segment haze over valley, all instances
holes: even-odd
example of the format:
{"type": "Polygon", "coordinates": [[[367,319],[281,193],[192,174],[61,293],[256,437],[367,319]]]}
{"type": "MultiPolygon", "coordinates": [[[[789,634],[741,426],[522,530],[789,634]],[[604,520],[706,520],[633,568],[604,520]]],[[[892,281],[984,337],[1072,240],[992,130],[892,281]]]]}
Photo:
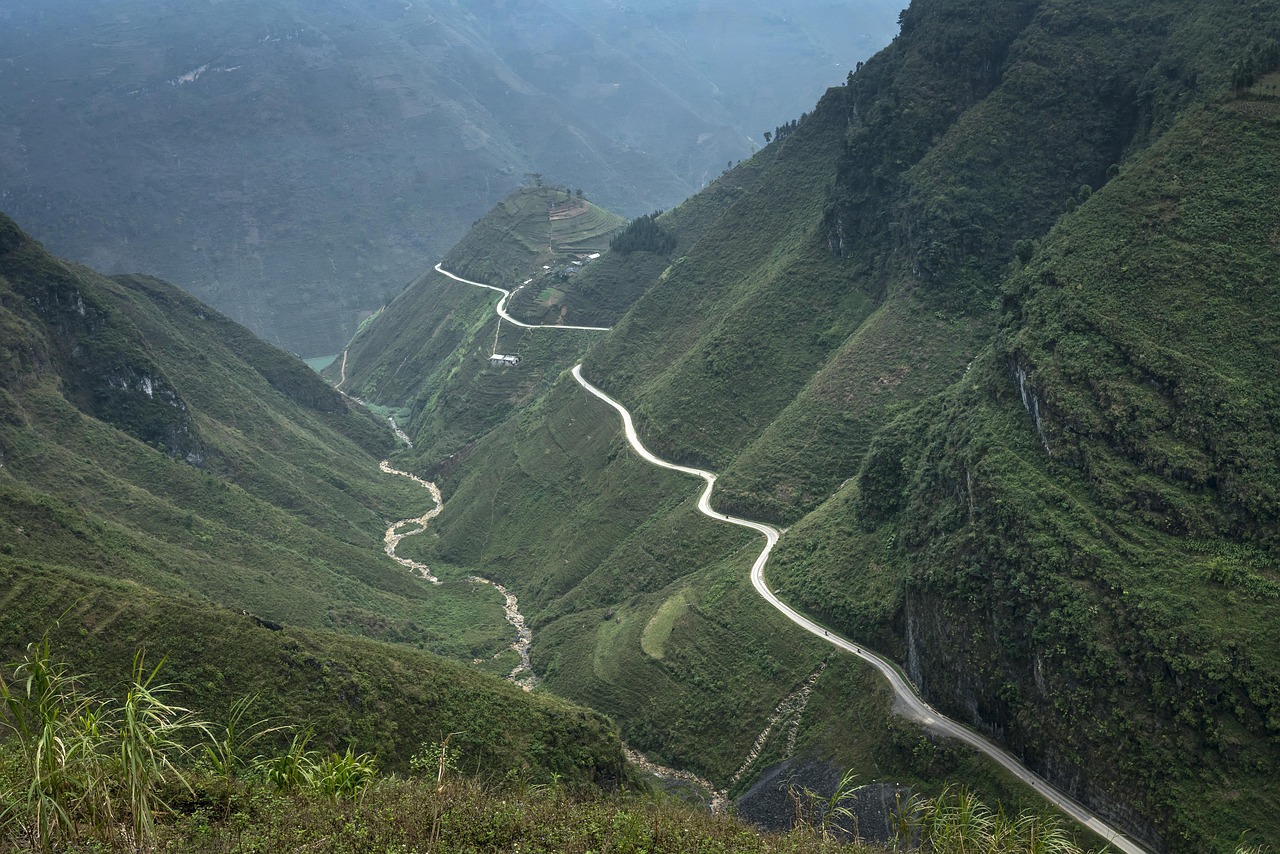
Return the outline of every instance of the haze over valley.
{"type": "Polygon", "coordinates": [[[1220,0],[915,0],[905,9],[841,3],[333,0],[20,2],[0,8],[0,759],[0,850],[808,851],[814,852],[1262,854],[1280,841],[1280,50],[1280,5],[1220,0]]]}
{"type": "Polygon", "coordinates": [[[871,0],[853,5],[807,0],[780,9],[767,1],[623,4],[552,0],[453,3],[430,0],[122,0],[13,0],[0,9],[0,205],[54,251],[107,272],[144,272],[175,282],[277,345],[307,357],[336,353],[361,320],[447,251],[476,219],[533,173],[576,189],[624,216],[672,206],[763,143],[762,133],[793,119],[893,36],[902,0],[871,0]]]}

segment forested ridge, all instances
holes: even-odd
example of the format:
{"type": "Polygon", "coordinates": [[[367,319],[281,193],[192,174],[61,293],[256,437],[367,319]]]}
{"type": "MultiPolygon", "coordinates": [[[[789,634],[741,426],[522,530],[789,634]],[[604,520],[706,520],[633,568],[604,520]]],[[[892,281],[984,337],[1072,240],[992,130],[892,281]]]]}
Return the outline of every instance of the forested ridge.
{"type": "MultiPolygon", "coordinates": [[[[840,634],[894,659],[935,708],[997,741],[1036,772],[1154,852],[1226,852],[1280,838],[1280,421],[1280,67],[1280,8],[1221,0],[916,0],[902,14],[900,35],[760,149],[681,204],[629,223],[584,201],[564,220],[549,215],[567,191],[529,186],[507,197],[444,259],[443,269],[508,290],[516,326],[494,312],[500,294],[427,270],[356,334],[341,365],[342,393],[196,300],[153,278],[100,275],[52,257],[8,220],[0,220],[0,573],[9,580],[3,647],[13,661],[47,629],[100,693],[118,684],[141,640],[168,661],[184,701],[223,715],[234,697],[261,691],[279,714],[309,724],[326,756],[375,752],[401,771],[434,742],[441,794],[448,737],[493,789],[456,789],[494,818],[492,839],[528,841],[527,817],[574,812],[560,786],[626,781],[618,735],[653,761],[706,777],[758,821],[785,812],[821,851],[829,827],[803,811],[803,786],[848,772],[886,800],[905,790],[944,804],[957,780],[1013,814],[1043,802],[975,754],[898,718],[880,676],[797,629],[757,596],[748,578],[759,538],[700,515],[694,479],[650,466],[628,449],[615,414],[567,374],[572,365],[632,412],[644,444],[664,459],[718,473],[715,509],[783,530],[765,576],[786,600],[840,634]],[[529,698],[487,676],[511,669],[501,606],[470,577],[478,574],[514,591],[533,630],[532,663],[544,689],[529,698]],[[442,584],[429,586],[382,557],[386,524],[423,513],[421,488],[377,470],[390,453],[396,468],[439,483],[445,508],[397,553],[429,565],[442,584]],[[384,416],[405,428],[414,446],[398,446],[384,416]]],[[[441,827],[427,811],[397,831],[354,802],[341,829],[301,795],[296,828],[259,820],[263,837],[434,845],[441,827]]],[[[629,810],[592,813],[618,837],[679,848],[684,818],[629,810]]],[[[712,822],[706,848],[814,850],[712,822]]],[[[430,794],[392,781],[369,804],[433,804],[430,794]]]]}

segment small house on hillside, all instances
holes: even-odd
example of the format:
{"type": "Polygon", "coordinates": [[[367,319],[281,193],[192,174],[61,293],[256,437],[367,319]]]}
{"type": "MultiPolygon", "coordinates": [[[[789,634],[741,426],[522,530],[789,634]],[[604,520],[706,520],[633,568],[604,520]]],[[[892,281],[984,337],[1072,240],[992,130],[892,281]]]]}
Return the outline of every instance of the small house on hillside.
{"type": "Polygon", "coordinates": [[[519,364],[521,360],[519,355],[507,355],[495,353],[490,356],[490,361],[491,365],[502,366],[514,366],[519,364]]]}

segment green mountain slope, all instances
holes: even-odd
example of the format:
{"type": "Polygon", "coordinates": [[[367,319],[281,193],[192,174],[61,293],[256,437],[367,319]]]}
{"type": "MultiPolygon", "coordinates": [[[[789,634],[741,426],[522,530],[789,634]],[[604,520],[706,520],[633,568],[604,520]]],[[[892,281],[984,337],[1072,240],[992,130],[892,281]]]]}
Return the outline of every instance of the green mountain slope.
{"type": "Polygon", "coordinates": [[[349,747],[376,754],[385,768],[404,771],[423,744],[443,742],[450,734],[469,772],[497,778],[512,773],[525,779],[546,780],[557,774],[568,780],[612,785],[623,776],[623,759],[615,728],[602,717],[548,694],[532,695],[456,661],[450,661],[408,646],[329,632],[262,624],[233,610],[148,591],[139,585],[105,580],[100,575],[2,557],[0,571],[6,593],[0,602],[7,615],[0,640],[7,661],[17,657],[23,645],[49,629],[56,654],[72,663],[73,672],[89,674],[88,688],[108,693],[127,680],[133,653],[142,648],[154,664],[164,658],[163,678],[177,685],[180,697],[214,721],[224,720],[232,701],[257,694],[257,711],[301,729],[311,727],[325,749],[349,747]]]}
{"type": "MultiPolygon", "coordinates": [[[[1267,81],[1234,95],[1230,85],[1269,70],[1280,17],[1270,5],[1092,2],[959,3],[933,0],[909,8],[899,38],[743,170],[760,170],[735,193],[692,201],[708,214],[683,244],[672,211],[657,220],[677,236],[671,258],[607,255],[596,270],[645,283],[616,327],[585,354],[585,375],[632,408],[647,445],[664,457],[722,471],[718,508],[789,525],[770,574],[796,603],[900,660],[933,703],[1009,746],[1035,769],[1158,851],[1230,850],[1242,832],[1275,837],[1275,640],[1268,617],[1275,580],[1274,267],[1274,118],[1267,81]]],[[[727,783],[775,707],[810,673],[818,653],[756,601],[744,577],[754,551],[746,535],[722,530],[692,514],[693,486],[647,469],[623,447],[614,418],[564,376],[456,459],[438,460],[447,507],[421,553],[489,571],[526,597],[539,634],[534,660],[552,688],[608,711],[636,744],[727,783]]],[[[840,714],[838,695],[826,695],[798,728],[798,750],[855,760],[868,776],[884,773],[882,721],[849,739],[815,724],[840,714]]],[[[415,423],[429,423],[439,399],[419,399],[415,423]]],[[[587,272],[565,303],[589,293],[587,272]]]]}
{"type": "Polygon", "coordinates": [[[4,482],[9,554],[88,567],[166,591],[189,591],[278,621],[320,627],[389,623],[416,641],[450,644],[422,619],[438,609],[425,589],[382,555],[382,531],[389,520],[422,513],[423,490],[378,472],[376,452],[390,451],[391,433],[325,385],[303,365],[169,285],[133,277],[114,280],[58,262],[6,220],[0,270],[5,285],[4,482]]]}
{"type": "MultiPolygon", "coordinates": [[[[560,371],[570,366],[597,332],[524,330],[498,318],[494,308],[502,294],[464,284],[432,270],[419,277],[354,337],[341,359],[326,369],[325,374],[342,388],[371,402],[402,410],[402,420],[418,448],[414,455],[431,469],[503,420],[513,409],[541,394],[560,371]],[[521,357],[518,369],[490,365],[489,358],[497,352],[521,357]]],[[[623,226],[621,218],[560,188],[540,187],[517,190],[482,218],[444,258],[441,267],[456,275],[515,291],[509,312],[526,322],[555,324],[563,313],[557,306],[566,280],[593,265],[589,257],[606,250],[611,236],[623,226]]]]}
{"type": "MultiPolygon", "coordinates": [[[[984,722],[1043,767],[1091,767],[1090,785],[1143,794],[1136,805],[1155,822],[1171,851],[1226,846],[1245,828],[1266,839],[1280,824],[1273,787],[1280,761],[1280,671],[1276,667],[1276,468],[1280,453],[1276,438],[1275,231],[1280,215],[1274,200],[1280,114],[1249,115],[1236,103],[1194,110],[1104,190],[1050,233],[1041,252],[1007,283],[1002,331],[963,384],[928,409],[901,418],[864,465],[852,510],[863,530],[821,534],[826,562],[780,555],[799,599],[850,626],[878,621],[853,603],[832,606],[829,583],[861,569],[853,555],[876,558],[902,592],[904,659],[921,684],[950,711],[984,722]]],[[[797,551],[833,520],[826,517],[795,540],[797,551]]]]}
{"type": "Polygon", "coordinates": [[[135,648],[168,660],[167,673],[193,705],[219,716],[237,698],[258,692],[271,712],[298,726],[314,726],[322,743],[378,752],[397,768],[422,744],[457,732],[473,767],[489,772],[616,781],[623,769],[617,734],[603,718],[551,697],[533,697],[479,670],[509,671],[509,635],[498,594],[448,574],[440,586],[428,585],[381,554],[387,519],[421,515],[429,499],[418,485],[378,472],[378,456],[395,442],[386,426],[330,388],[302,364],[167,283],[133,277],[112,279],[54,259],[6,218],[0,223],[0,526],[0,650],[8,661],[46,629],[77,671],[90,672],[105,691],[125,676],[135,648]],[[502,658],[481,668],[437,658],[433,651],[468,660],[502,658]]]}

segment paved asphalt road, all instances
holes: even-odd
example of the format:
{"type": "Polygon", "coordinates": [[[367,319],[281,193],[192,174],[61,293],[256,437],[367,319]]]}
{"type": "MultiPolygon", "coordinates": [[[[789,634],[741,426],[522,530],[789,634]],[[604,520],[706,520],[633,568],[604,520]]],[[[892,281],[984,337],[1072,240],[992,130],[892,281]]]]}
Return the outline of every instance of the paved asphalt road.
{"type": "MultiPolygon", "coordinates": [[[[712,472],[670,463],[649,452],[638,438],[630,413],[623,405],[584,379],[580,363],[571,370],[575,380],[586,390],[615,409],[621,417],[628,443],[641,458],[653,465],[701,478],[706,484],[698,503],[699,510],[708,517],[757,531],[765,537],[765,545],[752,567],[751,580],[756,591],[793,623],[817,637],[870,663],[888,680],[894,693],[894,711],[935,733],[960,740],[990,757],[1011,773],[1029,785],[1047,801],[1124,854],[1152,854],[1093,814],[1082,805],[1026,768],[1012,755],[991,741],[957,722],[940,714],[919,696],[898,667],[890,661],[834,633],[788,606],[767,586],[763,570],[781,533],[773,526],[721,513],[711,508],[710,499],[717,476],[712,472]]],[[[609,331],[608,327],[527,324],[507,314],[505,308],[512,293],[506,289],[465,279],[447,271],[438,262],[434,270],[458,282],[499,292],[504,295],[495,308],[500,317],[521,328],[609,331]]]]}
{"type": "Polygon", "coordinates": [[[506,306],[511,295],[511,291],[487,284],[473,281],[460,277],[444,269],[440,262],[433,268],[439,273],[452,279],[462,283],[495,291],[504,295],[499,302],[496,309],[498,315],[512,324],[522,328],[531,329],[548,329],[598,331],[609,331],[611,327],[600,327],[551,324],[528,324],[513,317],[507,313],[506,306]]]}
{"type": "Polygon", "coordinates": [[[758,593],[792,622],[819,638],[870,663],[889,681],[894,693],[894,711],[918,723],[935,733],[960,740],[987,755],[1031,787],[1054,806],[1095,833],[1117,850],[1126,854],[1150,854],[1147,850],[1134,843],[1069,796],[1061,792],[1025,767],[1007,751],[961,724],[938,713],[919,696],[896,665],[884,658],[831,632],[793,609],[777,597],[764,580],[764,567],[781,533],[773,526],[721,513],[711,508],[710,499],[716,479],[716,473],[669,463],[649,452],[639,440],[630,413],[624,406],[583,378],[580,364],[571,369],[573,376],[583,388],[615,409],[621,416],[626,437],[633,450],[646,461],[654,465],[702,478],[706,484],[697,505],[703,514],[720,521],[752,529],[764,535],[766,543],[751,569],[752,584],[758,593]]]}

